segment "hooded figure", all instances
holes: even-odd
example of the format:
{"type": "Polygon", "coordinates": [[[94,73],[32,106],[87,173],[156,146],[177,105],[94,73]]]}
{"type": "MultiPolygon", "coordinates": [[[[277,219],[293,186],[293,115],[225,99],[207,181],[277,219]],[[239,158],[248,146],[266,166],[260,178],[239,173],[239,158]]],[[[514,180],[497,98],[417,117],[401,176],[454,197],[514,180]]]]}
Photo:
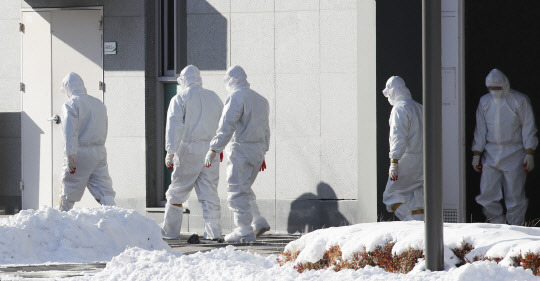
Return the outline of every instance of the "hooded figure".
{"type": "Polygon", "coordinates": [[[389,178],[383,196],[383,201],[386,205],[389,212],[394,212],[397,217],[402,221],[411,220],[423,220],[424,215],[423,208],[424,201],[423,190],[423,118],[422,105],[412,100],[410,92],[403,79],[397,76],[393,76],[386,82],[386,87],[383,91],[384,96],[388,98],[389,103],[393,106],[389,120],[390,128],[390,135],[389,140],[390,148],[389,157],[391,161],[389,172],[389,178]]]}
{"type": "Polygon", "coordinates": [[[175,238],[179,237],[182,222],[183,210],[182,204],[186,202],[192,190],[194,189],[201,204],[205,221],[205,232],[204,237],[208,239],[217,239],[221,238],[220,213],[220,202],[217,190],[219,178],[219,161],[215,161],[211,167],[205,167],[205,155],[209,148],[210,142],[216,131],[223,106],[221,99],[212,91],[202,88],[202,82],[199,69],[193,65],[189,65],[182,70],[177,80],[182,89],[180,93],[173,97],[170,102],[167,114],[165,145],[167,153],[165,161],[167,168],[174,169],[171,178],[171,183],[166,193],[167,200],[162,228],[163,236],[167,238],[175,238]]]}
{"type": "Polygon", "coordinates": [[[472,163],[475,170],[482,173],[481,177],[480,194],[476,197],[476,201],[483,206],[483,211],[489,222],[502,223],[508,222],[513,225],[523,225],[528,204],[524,189],[526,177],[526,172],[530,172],[534,167],[534,160],[533,156],[538,142],[536,135],[537,130],[531,105],[528,96],[511,89],[507,78],[499,69],[493,69],[486,78],[486,85],[490,92],[481,97],[476,114],[476,125],[472,149],[474,154],[472,163]],[[505,218],[500,200],[504,198],[507,211],[505,218]]]}
{"type": "Polygon", "coordinates": [[[251,242],[271,228],[265,218],[261,216],[256,201],[256,197],[251,187],[257,176],[259,171],[263,171],[266,167],[264,157],[269,148],[270,133],[269,122],[269,103],[265,98],[250,88],[245,71],[239,66],[234,66],[228,70],[224,81],[229,94],[219,124],[216,136],[212,139],[210,147],[206,157],[206,166],[212,165],[212,161],[218,153],[222,152],[226,146],[229,157],[227,166],[228,196],[228,208],[233,212],[236,229],[225,237],[226,242],[251,242]]]}
{"type": "Polygon", "coordinates": [[[62,191],[60,197],[59,210],[68,211],[73,207],[74,203],[80,201],[83,195],[86,186],[96,200],[103,205],[115,205],[114,199],[115,193],[112,188],[112,181],[109,175],[107,161],[107,153],[104,145],[106,140],[108,127],[107,110],[104,104],[97,98],[87,95],[83,81],[77,73],[70,73],[64,78],[61,89],[70,99],[63,104],[62,111],[62,127],[65,141],[64,152],[64,163],[62,181],[62,191]]]}

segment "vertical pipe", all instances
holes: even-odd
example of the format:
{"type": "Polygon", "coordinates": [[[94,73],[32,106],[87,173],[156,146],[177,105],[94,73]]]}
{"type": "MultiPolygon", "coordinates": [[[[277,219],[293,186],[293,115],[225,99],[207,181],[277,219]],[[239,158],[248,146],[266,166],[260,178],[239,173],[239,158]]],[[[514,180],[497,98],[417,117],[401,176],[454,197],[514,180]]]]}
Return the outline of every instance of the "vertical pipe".
{"type": "Polygon", "coordinates": [[[442,102],[441,53],[441,0],[422,0],[422,61],[424,120],[423,134],[424,138],[424,148],[425,212],[425,235],[426,269],[433,271],[444,270],[443,249],[442,195],[442,164],[441,160],[442,136],[442,121],[441,106],[442,102]]]}

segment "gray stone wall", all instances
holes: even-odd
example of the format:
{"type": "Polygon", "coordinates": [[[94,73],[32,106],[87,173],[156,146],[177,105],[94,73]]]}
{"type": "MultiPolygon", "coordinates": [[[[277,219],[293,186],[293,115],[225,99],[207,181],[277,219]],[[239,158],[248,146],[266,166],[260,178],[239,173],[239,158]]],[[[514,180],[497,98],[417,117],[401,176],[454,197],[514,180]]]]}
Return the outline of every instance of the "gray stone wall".
{"type": "Polygon", "coordinates": [[[19,26],[20,16],[20,3],[17,1],[3,1],[0,10],[0,33],[2,36],[2,44],[0,44],[0,138],[0,154],[2,158],[0,165],[0,212],[11,213],[21,208],[21,195],[19,185],[21,178],[21,129],[20,112],[21,108],[19,88],[21,71],[20,62],[20,51],[21,47],[20,42],[19,26]]]}
{"type": "MultiPolygon", "coordinates": [[[[188,42],[188,63],[201,67],[204,86],[217,92],[224,101],[227,95],[222,80],[227,67],[238,64],[245,68],[251,87],[269,100],[272,136],[270,149],[266,156],[267,170],[260,173],[253,187],[255,191],[261,211],[276,232],[293,232],[357,222],[360,217],[358,205],[359,184],[358,174],[357,45],[357,0],[309,0],[301,1],[279,0],[187,0],[188,42]]],[[[225,232],[233,227],[230,213],[226,204],[226,165],[221,165],[219,192],[222,199],[222,222],[225,232]]],[[[189,230],[202,228],[202,212],[193,193],[189,202],[190,209],[189,230]]]]}

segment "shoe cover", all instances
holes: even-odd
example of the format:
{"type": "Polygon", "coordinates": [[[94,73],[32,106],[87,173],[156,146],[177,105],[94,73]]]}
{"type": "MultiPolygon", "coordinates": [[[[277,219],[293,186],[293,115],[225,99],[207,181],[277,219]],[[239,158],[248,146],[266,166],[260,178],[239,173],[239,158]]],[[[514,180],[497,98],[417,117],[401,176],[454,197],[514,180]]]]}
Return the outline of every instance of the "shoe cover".
{"type": "Polygon", "coordinates": [[[253,221],[252,225],[253,231],[257,238],[258,238],[264,233],[270,230],[270,226],[267,221],[264,217],[260,217],[253,221]]]}
{"type": "Polygon", "coordinates": [[[222,233],[222,231],[219,220],[213,219],[207,219],[205,222],[205,232],[203,237],[206,239],[211,239],[209,240],[220,238],[222,233]]]}
{"type": "Polygon", "coordinates": [[[177,239],[179,236],[181,228],[183,212],[183,208],[167,203],[165,209],[164,221],[162,225],[162,233],[164,238],[171,239],[177,239]]]}
{"type": "Polygon", "coordinates": [[[241,235],[240,231],[236,231],[239,229],[237,228],[232,232],[226,235],[224,239],[225,239],[225,242],[232,243],[241,243],[239,242],[246,243],[255,242],[256,240],[255,234],[252,232],[246,235],[241,235]]]}

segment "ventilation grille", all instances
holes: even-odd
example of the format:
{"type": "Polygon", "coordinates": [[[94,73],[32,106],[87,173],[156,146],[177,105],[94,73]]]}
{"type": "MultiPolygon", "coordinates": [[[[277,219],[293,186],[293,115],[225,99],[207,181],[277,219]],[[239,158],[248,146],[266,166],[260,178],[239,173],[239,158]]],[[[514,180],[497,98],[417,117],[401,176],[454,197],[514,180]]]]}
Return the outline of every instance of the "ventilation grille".
{"type": "Polygon", "coordinates": [[[457,223],[458,221],[458,213],[457,209],[444,209],[443,212],[443,218],[444,222],[453,223],[457,223]]]}

